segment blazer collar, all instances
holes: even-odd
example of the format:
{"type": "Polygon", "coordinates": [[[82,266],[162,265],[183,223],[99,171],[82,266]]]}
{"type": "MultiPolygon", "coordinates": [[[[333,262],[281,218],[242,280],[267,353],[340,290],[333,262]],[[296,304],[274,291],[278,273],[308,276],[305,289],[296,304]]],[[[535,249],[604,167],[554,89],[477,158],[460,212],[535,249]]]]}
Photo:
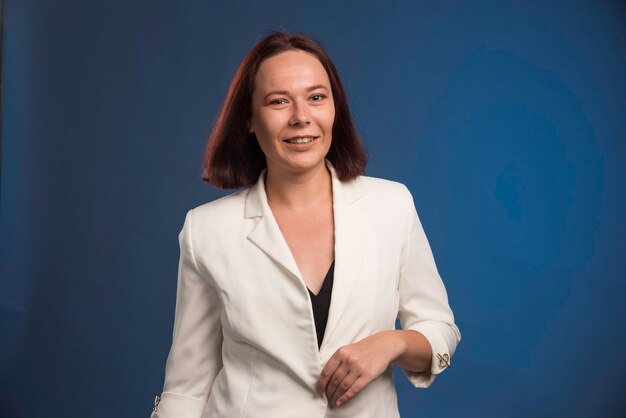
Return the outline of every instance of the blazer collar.
{"type": "MultiPolygon", "coordinates": [[[[331,174],[332,180],[333,206],[335,241],[335,257],[334,278],[329,315],[321,350],[331,338],[334,330],[348,301],[353,288],[356,283],[366,246],[368,231],[368,218],[359,205],[362,191],[360,178],[347,182],[340,181],[332,164],[326,158],[325,162],[331,174]]],[[[279,264],[288,272],[291,279],[299,281],[303,297],[308,297],[308,291],[294,258],[280,230],[267,201],[264,180],[266,169],[262,169],[257,182],[247,191],[244,214],[246,219],[260,218],[248,235],[248,239],[279,264]]]]}

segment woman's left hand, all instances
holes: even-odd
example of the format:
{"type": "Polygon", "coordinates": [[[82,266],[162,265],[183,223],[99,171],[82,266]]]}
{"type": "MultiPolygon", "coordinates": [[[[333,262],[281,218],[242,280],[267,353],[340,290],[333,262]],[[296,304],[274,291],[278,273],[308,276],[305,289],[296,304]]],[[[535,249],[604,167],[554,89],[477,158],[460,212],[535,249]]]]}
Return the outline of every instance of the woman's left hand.
{"type": "Polygon", "coordinates": [[[359,342],[340,347],[327,362],[317,383],[315,390],[320,396],[324,391],[331,406],[341,406],[353,398],[371,382],[379,376],[388,368],[389,364],[403,352],[403,339],[392,331],[383,331],[365,338],[359,342]]]}

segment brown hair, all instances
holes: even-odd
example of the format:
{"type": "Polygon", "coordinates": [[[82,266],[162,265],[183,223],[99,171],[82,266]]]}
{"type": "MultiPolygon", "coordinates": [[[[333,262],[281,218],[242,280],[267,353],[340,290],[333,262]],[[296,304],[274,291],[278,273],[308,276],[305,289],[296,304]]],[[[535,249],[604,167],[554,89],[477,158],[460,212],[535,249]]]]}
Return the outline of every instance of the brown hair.
{"type": "Polygon", "coordinates": [[[331,146],[326,157],[332,164],[340,181],[349,181],[363,173],[367,162],[366,151],[356,131],[348,106],[346,97],[337,71],[331,59],[318,42],[310,37],[302,34],[289,35],[281,31],[273,31],[262,39],[250,50],[241,63],[231,83],[206,147],[203,166],[202,179],[216,187],[224,189],[247,187],[255,183],[262,169],[266,167],[266,160],[254,133],[248,133],[248,122],[252,113],[251,102],[255,76],[263,60],[285,51],[298,49],[315,55],[324,67],[330,80],[335,107],[335,117],[333,125],[331,146]]]}

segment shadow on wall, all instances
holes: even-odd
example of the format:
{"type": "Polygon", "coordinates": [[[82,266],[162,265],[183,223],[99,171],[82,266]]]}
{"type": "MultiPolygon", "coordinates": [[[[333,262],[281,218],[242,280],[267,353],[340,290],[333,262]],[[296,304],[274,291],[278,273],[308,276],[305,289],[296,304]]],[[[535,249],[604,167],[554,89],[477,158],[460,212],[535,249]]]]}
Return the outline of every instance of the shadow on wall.
{"type": "MultiPolygon", "coordinates": [[[[473,357],[489,363],[468,365],[502,398],[497,401],[513,409],[524,399],[526,411],[567,404],[565,397],[580,389],[561,390],[563,381],[581,381],[586,373],[584,368],[571,368],[571,357],[564,356],[563,344],[583,327],[592,333],[594,322],[581,302],[587,296],[589,283],[577,283],[575,273],[585,269],[595,250],[593,235],[598,223],[603,185],[603,166],[592,127],[587,121],[576,97],[555,75],[519,58],[512,52],[479,47],[468,54],[449,75],[445,89],[433,105],[428,124],[419,141],[428,141],[430,162],[425,173],[423,164],[416,164],[415,178],[427,178],[425,195],[433,195],[446,204],[434,224],[439,224],[444,236],[454,237],[444,245],[454,256],[457,271],[450,277],[463,277],[453,284],[460,303],[473,311],[472,317],[460,315],[463,330],[471,330],[464,344],[473,357]],[[522,398],[515,391],[497,390],[502,382],[516,382],[530,389],[522,398]]],[[[477,385],[465,388],[480,398],[486,389],[477,385]]]]}

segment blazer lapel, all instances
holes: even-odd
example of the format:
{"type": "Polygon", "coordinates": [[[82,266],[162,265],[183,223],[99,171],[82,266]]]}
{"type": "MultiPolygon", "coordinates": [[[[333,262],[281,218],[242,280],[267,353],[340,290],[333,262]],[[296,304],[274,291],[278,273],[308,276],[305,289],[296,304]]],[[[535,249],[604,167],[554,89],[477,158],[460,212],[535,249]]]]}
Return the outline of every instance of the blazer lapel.
{"type": "MultiPolygon", "coordinates": [[[[362,196],[359,178],[343,184],[337,177],[336,172],[330,161],[326,160],[326,164],[332,175],[335,245],[334,249],[335,257],[334,277],[330,308],[322,348],[330,338],[333,331],[339,322],[357,280],[362,262],[368,234],[368,217],[360,210],[358,201],[362,196]]],[[[306,286],[291,252],[281,232],[268,204],[264,185],[265,169],[260,173],[258,182],[249,189],[246,199],[245,210],[245,218],[260,218],[248,235],[249,239],[270,257],[282,266],[301,282],[303,289],[303,296],[308,297],[306,286]]]]}
{"type": "Polygon", "coordinates": [[[302,282],[302,278],[294,258],[282,234],[267,202],[267,198],[264,185],[264,180],[266,169],[263,169],[256,184],[248,192],[245,205],[245,219],[258,217],[259,219],[248,235],[248,239],[302,282]]]}
{"type": "Polygon", "coordinates": [[[320,351],[332,340],[334,330],[341,319],[342,314],[349,301],[352,292],[359,276],[359,271],[362,264],[368,236],[368,218],[364,212],[360,210],[359,200],[362,196],[359,178],[349,182],[343,183],[337,178],[336,173],[330,162],[326,162],[332,174],[333,194],[333,202],[335,238],[335,256],[334,279],[328,319],[320,351]]]}

